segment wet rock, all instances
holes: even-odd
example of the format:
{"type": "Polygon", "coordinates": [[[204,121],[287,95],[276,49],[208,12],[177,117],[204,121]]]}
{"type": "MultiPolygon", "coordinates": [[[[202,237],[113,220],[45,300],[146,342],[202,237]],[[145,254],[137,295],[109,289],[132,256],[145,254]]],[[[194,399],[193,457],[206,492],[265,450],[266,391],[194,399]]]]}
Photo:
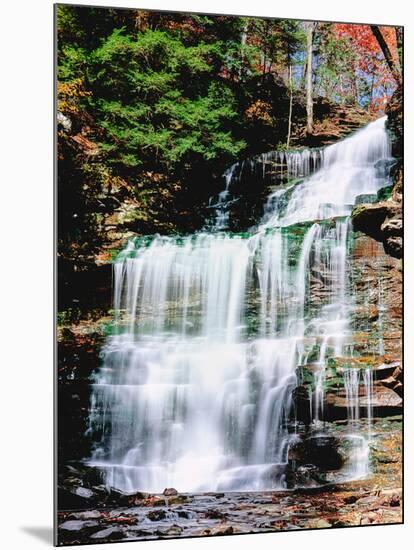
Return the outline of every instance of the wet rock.
{"type": "Polygon", "coordinates": [[[182,504],[187,503],[192,501],[192,498],[186,495],[175,495],[177,496],[168,497],[168,504],[171,505],[182,504]]]}
{"type": "Polygon", "coordinates": [[[147,494],[140,492],[138,492],[132,495],[129,495],[128,499],[129,505],[136,506],[140,506],[143,504],[144,500],[148,498],[147,494]]]}
{"type": "MultiPolygon", "coordinates": [[[[402,408],[402,386],[401,382],[391,379],[387,382],[378,381],[374,384],[372,394],[371,403],[376,417],[386,417],[401,414],[402,408]]],[[[348,401],[346,397],[345,388],[342,386],[335,390],[330,388],[326,395],[326,409],[325,418],[331,421],[346,420],[347,418],[348,401]]],[[[367,396],[363,393],[364,391],[361,387],[359,398],[359,403],[361,418],[367,415],[367,396]]]]}
{"type": "Polygon", "coordinates": [[[116,523],[118,525],[127,525],[129,526],[134,525],[138,522],[138,518],[134,516],[130,515],[121,515],[121,514],[113,518],[112,523],[116,523]]]}
{"type": "Polygon", "coordinates": [[[344,459],[340,451],[340,440],[333,436],[323,435],[315,435],[306,438],[292,446],[289,450],[289,459],[297,462],[301,464],[311,464],[323,470],[337,470],[343,465],[344,459]]]}
{"type": "Polygon", "coordinates": [[[295,406],[295,411],[297,420],[307,425],[311,423],[312,420],[310,412],[311,410],[311,402],[310,404],[311,396],[308,387],[304,385],[301,385],[296,387],[293,391],[292,395],[295,406]]]}
{"type": "Polygon", "coordinates": [[[336,528],[340,528],[349,526],[351,525],[350,523],[343,520],[334,520],[332,523],[332,527],[336,528]]]}
{"type": "Polygon", "coordinates": [[[90,499],[94,496],[94,492],[90,489],[83,487],[77,487],[74,492],[74,494],[78,496],[86,499],[90,499]]]}
{"type": "Polygon", "coordinates": [[[379,452],[375,452],[374,455],[378,463],[383,464],[393,464],[398,463],[399,459],[396,457],[390,456],[388,452],[382,452],[384,453],[379,452]]]}
{"type": "Polygon", "coordinates": [[[372,204],[369,203],[356,205],[353,210],[352,213],[353,226],[355,230],[364,232],[366,234],[378,240],[382,240],[381,226],[390,214],[390,206],[385,202],[372,204]]]}
{"type": "Polygon", "coordinates": [[[113,503],[119,506],[126,506],[130,504],[131,499],[131,495],[122,491],[118,490],[114,488],[111,488],[108,495],[107,502],[109,503],[113,503]]]}
{"type": "Polygon", "coordinates": [[[367,368],[376,369],[382,366],[384,361],[384,357],[380,355],[366,355],[359,357],[332,357],[328,359],[328,366],[335,368],[337,374],[343,375],[344,369],[354,368],[358,368],[362,369],[367,368]]]}
{"type": "Polygon", "coordinates": [[[165,534],[173,536],[177,536],[179,535],[183,532],[183,528],[178,525],[175,525],[175,524],[171,526],[166,530],[165,534]]]}
{"type": "Polygon", "coordinates": [[[387,409],[392,409],[395,414],[400,414],[402,409],[402,398],[392,389],[385,386],[383,384],[374,386],[374,393],[372,402],[375,409],[376,414],[383,416],[391,414],[387,409]],[[386,409],[383,411],[380,409],[386,409]]]}
{"type": "Polygon", "coordinates": [[[91,535],[90,538],[94,540],[101,541],[105,540],[106,541],[111,541],[120,540],[125,537],[123,530],[118,527],[109,527],[99,531],[91,535]]]}
{"type": "Polygon", "coordinates": [[[402,236],[390,236],[385,239],[384,244],[384,248],[388,254],[394,257],[398,258],[402,258],[403,248],[403,240],[402,236]]]}
{"type": "Polygon", "coordinates": [[[402,218],[393,218],[389,219],[386,219],[381,226],[381,231],[387,236],[395,235],[400,236],[402,235],[403,223],[402,218]]]}
{"type": "Polygon", "coordinates": [[[393,494],[389,502],[389,506],[393,507],[397,507],[401,505],[401,502],[400,495],[396,494],[393,494]]]}
{"type": "Polygon", "coordinates": [[[102,513],[100,511],[96,510],[87,510],[89,511],[75,513],[71,513],[68,517],[69,519],[88,520],[99,519],[102,517],[102,513]]]}
{"type": "Polygon", "coordinates": [[[378,201],[378,197],[376,193],[372,194],[366,194],[358,195],[355,200],[355,205],[357,205],[367,203],[374,203],[378,201]]]}
{"type": "MultiPolygon", "coordinates": [[[[299,489],[294,492],[248,493],[238,493],[226,494],[226,498],[219,503],[209,496],[197,495],[198,506],[188,509],[156,509],[149,510],[139,509],[129,516],[124,508],[114,509],[105,513],[101,521],[93,521],[68,520],[76,515],[80,518],[93,517],[84,513],[60,514],[65,520],[62,525],[69,524],[69,529],[59,529],[60,540],[62,544],[124,540],[214,535],[230,535],[236,533],[262,532],[274,530],[303,529],[313,528],[318,529],[345,526],[401,522],[401,489],[397,488],[378,490],[377,480],[371,478],[362,482],[353,482],[334,487],[318,487],[299,489]],[[195,521],[178,523],[182,512],[194,513],[195,521]],[[147,515],[153,520],[145,522],[147,515]],[[135,525],[128,523],[135,519],[135,525]],[[123,519],[127,520],[124,527],[123,519]]],[[[386,440],[375,443],[383,450],[385,442],[389,442],[389,434],[387,431],[386,440]]],[[[306,470],[307,466],[303,464],[302,469],[306,470]]],[[[184,519],[193,519],[188,516],[184,519]]]]}
{"type": "Polygon", "coordinates": [[[400,259],[402,255],[402,213],[401,204],[394,201],[383,201],[373,204],[362,204],[355,206],[352,212],[353,225],[355,230],[361,231],[379,241],[383,242],[385,251],[392,256],[400,259]]]}
{"type": "Polygon", "coordinates": [[[77,536],[82,535],[88,535],[97,531],[101,526],[99,522],[94,520],[89,520],[85,521],[79,520],[68,520],[59,525],[59,531],[73,536],[73,535],[77,536]]]}
{"type": "Polygon", "coordinates": [[[323,518],[310,522],[309,527],[312,528],[320,529],[332,527],[332,524],[325,519],[321,519],[323,518]]]}
{"type": "MultiPolygon", "coordinates": [[[[384,380],[391,378],[395,381],[402,381],[402,370],[399,361],[393,361],[388,363],[384,362],[375,369],[375,377],[376,381],[384,380]]],[[[386,358],[383,359],[386,360],[386,358]]]]}
{"type": "Polygon", "coordinates": [[[312,464],[308,464],[297,466],[293,463],[286,473],[286,480],[289,488],[298,487],[302,488],[309,487],[318,487],[324,482],[324,478],[320,469],[316,466],[312,464]]]}
{"type": "Polygon", "coordinates": [[[208,518],[211,519],[224,519],[226,516],[226,514],[219,510],[215,509],[210,509],[206,511],[204,515],[208,518]]]}
{"type": "Polygon", "coordinates": [[[176,510],[175,513],[176,513],[178,517],[185,519],[193,519],[195,516],[194,512],[193,512],[189,510],[176,510]]]}
{"type": "Polygon", "coordinates": [[[73,491],[65,488],[59,487],[58,490],[58,508],[61,510],[75,510],[90,509],[93,504],[95,504],[95,500],[91,498],[86,498],[82,496],[78,495],[73,491]]]}
{"type": "Polygon", "coordinates": [[[371,523],[370,519],[366,516],[362,516],[360,521],[360,525],[367,525],[371,524],[371,523]]]}
{"type": "Polygon", "coordinates": [[[345,505],[353,504],[357,501],[359,497],[356,495],[348,495],[350,496],[346,496],[343,500],[345,505]]]}
{"type": "Polygon", "coordinates": [[[403,121],[403,111],[402,107],[403,103],[402,99],[403,95],[403,91],[402,87],[397,87],[387,104],[385,111],[387,115],[387,128],[390,132],[393,156],[400,159],[402,155],[402,143],[403,121]]]}
{"type": "Polygon", "coordinates": [[[234,529],[233,526],[229,525],[225,525],[223,526],[215,527],[211,529],[209,534],[213,536],[230,535],[234,533],[234,529]]]}
{"type": "Polygon", "coordinates": [[[140,505],[147,506],[145,507],[160,506],[165,506],[167,501],[164,497],[160,497],[156,496],[152,495],[154,496],[149,496],[143,500],[139,500],[140,505]]]}
{"type": "Polygon", "coordinates": [[[163,495],[169,497],[178,495],[178,491],[174,488],[165,488],[163,492],[163,495]]]}
{"type": "Polygon", "coordinates": [[[148,512],[147,517],[149,519],[152,521],[161,521],[165,519],[166,519],[167,515],[165,510],[155,510],[148,512]]]}

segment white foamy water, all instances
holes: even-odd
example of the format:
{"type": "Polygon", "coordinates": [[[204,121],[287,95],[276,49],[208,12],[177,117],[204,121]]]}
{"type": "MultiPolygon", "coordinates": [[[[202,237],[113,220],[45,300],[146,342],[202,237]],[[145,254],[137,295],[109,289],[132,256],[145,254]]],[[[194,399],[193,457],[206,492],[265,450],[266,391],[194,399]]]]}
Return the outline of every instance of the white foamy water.
{"type": "MultiPolygon", "coordinates": [[[[352,136],[321,151],[285,155],[289,175],[306,176],[300,183],[274,192],[267,201],[262,223],[247,236],[223,232],[229,222],[225,203],[230,194],[234,166],[226,174],[226,186],[217,203],[215,229],[194,235],[132,240],[114,263],[114,299],[116,334],[107,338],[101,367],[95,378],[91,404],[90,430],[96,442],[90,463],[103,468],[107,484],[126,491],[144,490],[158,493],[170,485],[182,491],[249,490],[279,489],[285,486],[284,474],[294,430],[293,390],[297,384],[295,368],[308,362],[316,363],[316,388],[311,400],[313,420],[321,424],[324,412],[323,374],[329,355],[342,356],[345,337],[349,335],[348,314],[352,299],[347,276],[348,216],[358,194],[375,193],[389,181],[385,165],[390,155],[383,117],[352,136]]],[[[345,378],[347,392],[356,392],[352,373],[345,378]]],[[[272,159],[272,154],[262,157],[264,169],[272,159]]],[[[351,420],[357,420],[357,410],[350,405],[351,420]]]]}

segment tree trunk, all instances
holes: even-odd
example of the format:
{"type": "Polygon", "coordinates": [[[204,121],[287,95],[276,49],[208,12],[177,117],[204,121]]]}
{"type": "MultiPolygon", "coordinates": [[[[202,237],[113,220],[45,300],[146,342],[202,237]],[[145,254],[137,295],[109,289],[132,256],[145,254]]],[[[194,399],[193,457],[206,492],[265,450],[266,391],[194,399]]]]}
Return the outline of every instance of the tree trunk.
{"type": "Polygon", "coordinates": [[[303,64],[303,65],[301,77],[300,82],[300,89],[304,89],[306,84],[307,66],[307,62],[306,57],[303,64]]]}
{"type": "Polygon", "coordinates": [[[287,139],[286,146],[288,149],[290,144],[291,130],[292,115],[293,103],[293,95],[292,74],[292,67],[290,61],[289,63],[289,86],[290,94],[289,109],[288,126],[287,139]]]}
{"type": "Polygon", "coordinates": [[[384,37],[381,32],[380,28],[376,25],[371,25],[371,29],[380,47],[388,66],[393,77],[399,88],[402,84],[402,80],[400,71],[395,63],[384,37]]]}
{"type": "Polygon", "coordinates": [[[248,28],[249,25],[249,21],[250,20],[246,19],[243,25],[242,33],[241,38],[241,45],[244,46],[245,46],[247,42],[248,28]]]}
{"type": "Polygon", "coordinates": [[[345,97],[344,99],[345,94],[344,92],[343,77],[341,73],[339,75],[339,81],[340,97],[340,101],[341,105],[344,105],[345,101],[345,97]]]}
{"type": "Polygon", "coordinates": [[[353,98],[353,103],[354,105],[358,105],[358,99],[359,101],[358,92],[358,91],[357,70],[355,62],[354,64],[353,62],[352,80],[351,82],[353,98]]]}
{"type": "Polygon", "coordinates": [[[401,73],[402,75],[403,67],[403,27],[396,27],[395,30],[396,30],[396,34],[397,48],[398,54],[401,73]]]}
{"type": "Polygon", "coordinates": [[[312,72],[313,50],[313,41],[314,23],[309,21],[306,25],[307,47],[307,73],[306,100],[307,124],[306,130],[309,135],[313,134],[313,76],[312,72]]]}
{"type": "Polygon", "coordinates": [[[244,63],[245,59],[244,52],[244,48],[247,44],[248,30],[249,21],[250,20],[246,19],[243,26],[241,37],[241,63],[239,71],[239,79],[243,79],[244,67],[244,63]]]}
{"type": "Polygon", "coordinates": [[[374,98],[374,88],[375,80],[373,76],[372,75],[371,79],[370,100],[370,106],[373,106],[374,98]]]}

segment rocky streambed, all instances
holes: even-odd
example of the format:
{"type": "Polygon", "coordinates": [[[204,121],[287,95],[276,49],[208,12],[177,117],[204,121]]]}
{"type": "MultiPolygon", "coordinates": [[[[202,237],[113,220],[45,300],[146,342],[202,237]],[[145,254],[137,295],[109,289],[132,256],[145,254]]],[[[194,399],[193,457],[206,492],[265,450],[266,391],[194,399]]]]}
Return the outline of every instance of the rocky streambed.
{"type": "MultiPolygon", "coordinates": [[[[171,488],[160,495],[137,493],[129,495],[89,484],[82,478],[83,486],[77,485],[77,469],[72,466],[72,487],[70,477],[66,478],[66,491],[72,495],[72,509],[61,510],[58,515],[59,545],[84,544],[115,541],[145,540],[224,535],[383,524],[402,523],[402,464],[401,417],[378,419],[374,422],[370,453],[371,474],[364,480],[313,487],[304,487],[289,491],[269,492],[182,494],[171,488]]],[[[69,502],[67,493],[64,501],[69,502]]]]}

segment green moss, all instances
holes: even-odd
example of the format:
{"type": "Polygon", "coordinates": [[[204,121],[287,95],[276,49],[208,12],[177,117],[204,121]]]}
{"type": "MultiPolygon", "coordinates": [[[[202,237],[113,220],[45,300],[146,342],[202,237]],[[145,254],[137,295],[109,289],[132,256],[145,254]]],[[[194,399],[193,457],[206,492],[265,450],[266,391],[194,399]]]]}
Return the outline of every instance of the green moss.
{"type": "Polygon", "coordinates": [[[393,185],[388,186],[384,187],[378,191],[377,196],[377,200],[379,201],[383,201],[387,200],[391,197],[393,188],[393,185]]]}

